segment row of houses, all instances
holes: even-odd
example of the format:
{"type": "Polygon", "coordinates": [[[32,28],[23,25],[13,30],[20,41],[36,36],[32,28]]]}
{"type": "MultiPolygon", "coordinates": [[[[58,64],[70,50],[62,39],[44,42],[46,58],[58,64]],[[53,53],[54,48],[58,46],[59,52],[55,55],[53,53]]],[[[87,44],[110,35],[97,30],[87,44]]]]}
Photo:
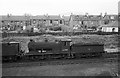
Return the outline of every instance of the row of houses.
{"type": "Polygon", "coordinates": [[[63,30],[68,31],[69,29],[69,31],[78,30],[91,29],[91,28],[95,29],[102,25],[109,25],[111,23],[115,23],[113,22],[118,21],[118,15],[109,15],[105,14],[103,17],[102,14],[98,15],[77,15],[71,14],[70,16],[66,16],[54,15],[46,15],[30,16],[16,16],[10,15],[4,16],[0,16],[0,28],[3,30],[15,31],[16,30],[20,31],[25,29],[30,26],[35,27],[33,28],[38,28],[38,29],[50,27],[59,26],[63,27],[63,30]],[[64,26],[65,28],[66,26],[67,30],[65,30],[64,26]]]}
{"type": "Polygon", "coordinates": [[[90,29],[95,30],[99,30],[100,27],[101,31],[106,32],[111,32],[112,27],[115,31],[116,32],[118,32],[118,15],[103,15],[105,16],[99,15],[83,15],[85,16],[79,15],[71,15],[69,24],[72,29],[70,30],[74,29],[72,30],[76,29],[74,30],[79,29],[79,31],[82,30],[87,30],[85,29],[89,30],[90,29]]]}

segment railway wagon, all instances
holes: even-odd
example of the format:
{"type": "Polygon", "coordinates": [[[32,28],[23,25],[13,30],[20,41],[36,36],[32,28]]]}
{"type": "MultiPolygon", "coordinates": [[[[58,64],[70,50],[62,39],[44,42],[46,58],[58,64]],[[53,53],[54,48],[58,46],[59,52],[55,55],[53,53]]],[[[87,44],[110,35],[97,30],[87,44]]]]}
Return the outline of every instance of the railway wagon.
{"type": "Polygon", "coordinates": [[[70,48],[70,44],[71,40],[64,40],[52,42],[44,41],[46,42],[34,42],[32,39],[28,44],[29,53],[28,53],[24,56],[27,57],[29,59],[43,59],[48,58],[46,59],[53,58],[58,58],[65,57],[69,56],[70,48]]]}
{"type": "Polygon", "coordinates": [[[75,43],[77,44],[73,44],[72,47],[71,51],[72,53],[75,57],[79,57],[83,56],[84,58],[84,56],[88,57],[93,56],[99,56],[97,57],[102,56],[103,53],[105,53],[104,50],[104,44],[96,43],[75,43]]]}
{"type": "Polygon", "coordinates": [[[17,60],[18,55],[19,57],[20,51],[20,43],[18,42],[3,42],[1,43],[2,47],[2,61],[15,60],[13,61],[17,60]]]}

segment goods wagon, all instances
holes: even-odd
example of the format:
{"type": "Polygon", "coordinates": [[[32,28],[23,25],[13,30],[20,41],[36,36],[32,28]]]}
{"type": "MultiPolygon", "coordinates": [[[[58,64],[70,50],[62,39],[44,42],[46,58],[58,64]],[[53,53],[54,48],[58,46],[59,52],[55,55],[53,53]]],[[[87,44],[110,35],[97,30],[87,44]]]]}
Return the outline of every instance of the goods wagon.
{"type": "Polygon", "coordinates": [[[20,53],[20,43],[18,42],[3,42],[1,43],[2,47],[2,60],[6,61],[9,60],[16,60],[17,59],[17,55],[18,57],[20,53]]]}

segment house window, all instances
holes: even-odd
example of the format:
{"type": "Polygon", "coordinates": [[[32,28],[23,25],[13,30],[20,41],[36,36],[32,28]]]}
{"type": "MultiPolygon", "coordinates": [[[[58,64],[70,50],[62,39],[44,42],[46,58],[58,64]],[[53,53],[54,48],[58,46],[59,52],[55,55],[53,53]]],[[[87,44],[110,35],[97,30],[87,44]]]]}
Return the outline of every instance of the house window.
{"type": "Polygon", "coordinates": [[[111,16],[111,19],[114,19],[114,16],[111,16]]]}
{"type": "Polygon", "coordinates": [[[4,23],[4,21],[1,22],[4,23]]]}
{"type": "Polygon", "coordinates": [[[93,21],[91,21],[91,24],[93,24],[93,21]]]}
{"type": "Polygon", "coordinates": [[[104,23],[105,24],[109,24],[109,20],[105,20],[104,23]]]}
{"type": "Polygon", "coordinates": [[[17,25],[19,25],[19,21],[18,20],[17,25]]]}
{"type": "Polygon", "coordinates": [[[59,21],[57,20],[55,20],[53,21],[54,25],[58,25],[59,23],[59,21]]]}
{"type": "Polygon", "coordinates": [[[52,23],[52,20],[50,20],[50,23],[52,23]]]}
{"type": "Polygon", "coordinates": [[[60,20],[60,24],[62,24],[62,20],[60,20]]]}
{"type": "Polygon", "coordinates": [[[35,18],[33,21],[33,24],[37,23],[36,22],[35,18]]]}
{"type": "Polygon", "coordinates": [[[43,21],[46,22],[46,20],[43,21]]]}
{"type": "Polygon", "coordinates": [[[81,24],[81,21],[78,22],[81,24]]]}
{"type": "Polygon", "coordinates": [[[115,28],[112,28],[112,32],[115,32],[115,28]]]}
{"type": "Polygon", "coordinates": [[[23,24],[22,20],[21,22],[21,26],[23,24]]]}
{"type": "Polygon", "coordinates": [[[81,21],[82,26],[84,23],[84,21],[81,21]]]}
{"type": "Polygon", "coordinates": [[[67,42],[64,42],[64,46],[67,46],[67,42]]]}

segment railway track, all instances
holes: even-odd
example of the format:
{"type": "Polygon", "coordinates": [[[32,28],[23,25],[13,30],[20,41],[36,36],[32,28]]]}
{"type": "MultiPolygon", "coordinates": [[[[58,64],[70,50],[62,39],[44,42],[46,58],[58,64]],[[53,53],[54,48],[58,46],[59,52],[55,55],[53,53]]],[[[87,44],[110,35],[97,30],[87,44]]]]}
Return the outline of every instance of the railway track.
{"type": "Polygon", "coordinates": [[[38,66],[53,65],[60,65],[75,64],[82,64],[97,63],[116,63],[120,61],[118,58],[118,54],[107,54],[109,55],[105,55],[103,59],[103,57],[99,57],[98,59],[98,57],[88,58],[83,58],[69,59],[57,59],[47,60],[33,61],[22,61],[11,63],[3,63],[2,66],[3,68],[18,67],[34,66],[38,66]]]}

